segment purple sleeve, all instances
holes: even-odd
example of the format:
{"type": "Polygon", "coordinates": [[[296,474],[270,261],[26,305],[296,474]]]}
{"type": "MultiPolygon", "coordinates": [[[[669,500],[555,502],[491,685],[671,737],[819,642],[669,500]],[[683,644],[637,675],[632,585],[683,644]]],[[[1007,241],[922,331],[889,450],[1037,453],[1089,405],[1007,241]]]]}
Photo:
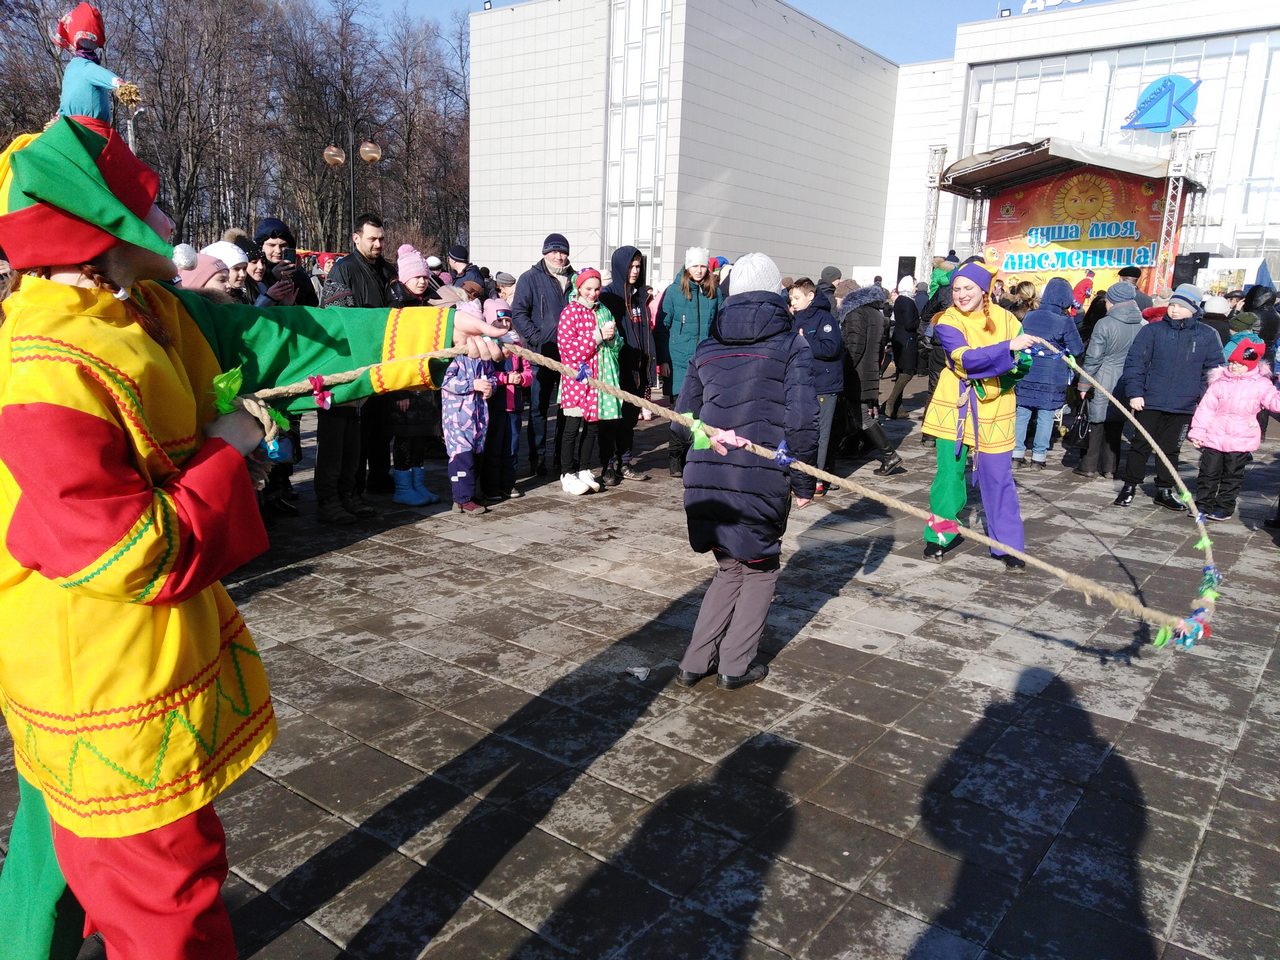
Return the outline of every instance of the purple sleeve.
{"type": "Polygon", "coordinates": [[[948,358],[959,367],[965,377],[975,379],[1000,376],[1014,369],[1015,363],[1007,341],[981,348],[967,348],[967,341],[959,329],[946,324],[940,324],[935,327],[934,336],[941,343],[948,358]]]}

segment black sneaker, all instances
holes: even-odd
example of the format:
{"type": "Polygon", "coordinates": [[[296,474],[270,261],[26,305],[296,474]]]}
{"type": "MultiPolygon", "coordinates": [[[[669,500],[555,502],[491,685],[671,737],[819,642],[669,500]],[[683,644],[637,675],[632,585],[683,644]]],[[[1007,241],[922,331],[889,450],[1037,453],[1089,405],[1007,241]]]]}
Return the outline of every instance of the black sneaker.
{"type": "Polygon", "coordinates": [[[316,516],[319,522],[330,525],[350,525],[359,522],[359,518],[339,501],[330,500],[319,504],[316,516]]]}
{"type": "Polygon", "coordinates": [[[945,546],[939,543],[930,542],[926,542],[923,553],[923,559],[937,562],[941,562],[946,551],[945,546]]]}
{"type": "Polygon", "coordinates": [[[620,474],[622,479],[640,482],[647,481],[650,479],[649,475],[641,472],[635,469],[629,464],[624,464],[621,469],[620,474]]]}
{"type": "Polygon", "coordinates": [[[379,516],[379,511],[361,499],[359,496],[341,498],[341,502],[343,507],[360,519],[371,519],[379,516]]]}
{"type": "Polygon", "coordinates": [[[1223,522],[1228,521],[1232,515],[1224,511],[1215,510],[1215,511],[1204,512],[1204,518],[1209,521],[1216,522],[1223,522]]]}
{"type": "Polygon", "coordinates": [[[739,676],[731,676],[718,674],[716,684],[720,689],[729,690],[734,690],[762,681],[769,673],[767,665],[757,663],[750,666],[745,673],[739,676]]]}
{"type": "Polygon", "coordinates": [[[1178,512],[1186,512],[1188,507],[1180,500],[1172,488],[1168,487],[1163,487],[1158,489],[1156,493],[1153,497],[1153,504],[1178,512]]]}
{"type": "Polygon", "coordinates": [[[1001,556],[993,556],[993,558],[1003,563],[1007,571],[1011,573],[1021,573],[1026,571],[1026,562],[1010,555],[1003,555],[1001,556]]]}
{"type": "Polygon", "coordinates": [[[1136,485],[1125,483],[1122,487],[1119,493],[1113,502],[1113,505],[1120,506],[1129,506],[1133,501],[1136,491],[1136,485]]]}

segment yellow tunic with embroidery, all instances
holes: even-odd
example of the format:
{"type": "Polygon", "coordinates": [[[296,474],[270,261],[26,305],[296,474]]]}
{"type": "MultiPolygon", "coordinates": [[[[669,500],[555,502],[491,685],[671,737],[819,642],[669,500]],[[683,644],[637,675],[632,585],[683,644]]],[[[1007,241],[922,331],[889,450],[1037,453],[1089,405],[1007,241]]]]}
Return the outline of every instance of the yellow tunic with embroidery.
{"type": "MultiPolygon", "coordinates": [[[[274,737],[275,722],[261,658],[220,578],[267,546],[244,460],[223,441],[205,438],[202,427],[216,416],[210,382],[224,368],[243,367],[246,391],[375,363],[356,383],[333,387],[335,401],[439,382],[444,366],[388,360],[435,350],[452,342],[452,312],[431,307],[400,311],[224,306],[158,284],[140,283],[132,292],[158,318],[174,342],[162,348],[112,294],[25,277],[5,304],[0,346],[0,695],[20,774],[41,790],[52,818],[78,836],[129,836],[170,823],[209,803],[261,755],[274,737]]],[[[315,406],[306,396],[289,404],[295,411],[315,406]]]]}
{"type": "MultiPolygon", "coordinates": [[[[948,440],[957,439],[961,377],[977,375],[985,393],[977,402],[978,450],[985,453],[1009,452],[1013,450],[1016,416],[1016,400],[1013,390],[1002,391],[999,375],[982,376],[991,370],[993,359],[1002,374],[1013,368],[1011,356],[999,351],[982,350],[1009,341],[1021,332],[1021,323],[1012,313],[994,304],[988,306],[995,330],[985,331],[986,319],[982,311],[966,314],[953,305],[935,320],[935,335],[949,350],[948,363],[939,376],[936,389],[926,410],[922,428],[924,434],[948,440]],[[965,355],[971,351],[970,362],[973,369],[966,371],[965,355]]],[[[971,410],[965,420],[963,442],[971,448],[974,444],[974,418],[971,410]]]]}

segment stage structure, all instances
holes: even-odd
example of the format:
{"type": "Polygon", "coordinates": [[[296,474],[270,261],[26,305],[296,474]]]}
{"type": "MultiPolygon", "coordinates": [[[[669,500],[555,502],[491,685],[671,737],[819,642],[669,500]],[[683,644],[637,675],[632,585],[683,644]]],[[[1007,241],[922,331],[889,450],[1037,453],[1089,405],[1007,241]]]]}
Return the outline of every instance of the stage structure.
{"type": "Polygon", "coordinates": [[[1053,276],[1062,276],[1074,285],[1092,269],[1095,288],[1104,288],[1115,282],[1122,267],[1143,267],[1142,287],[1151,294],[1170,285],[1188,198],[1205,191],[1191,162],[1189,136],[1174,134],[1171,160],[1126,157],[1058,138],[1013,145],[964,158],[949,166],[942,174],[939,189],[971,200],[971,250],[999,269],[1007,281],[1030,280],[1040,288],[1053,276]]]}

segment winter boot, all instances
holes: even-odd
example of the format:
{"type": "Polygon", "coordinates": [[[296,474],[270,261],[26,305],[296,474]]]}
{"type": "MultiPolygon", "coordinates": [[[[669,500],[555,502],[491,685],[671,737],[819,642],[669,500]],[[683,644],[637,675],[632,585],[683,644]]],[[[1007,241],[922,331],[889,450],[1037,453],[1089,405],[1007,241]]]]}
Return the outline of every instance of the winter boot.
{"type": "Polygon", "coordinates": [[[429,503],[415,487],[411,470],[393,470],[393,475],[395,490],[393,502],[399,504],[411,506],[421,506],[429,503]]]}
{"type": "Polygon", "coordinates": [[[871,447],[875,449],[881,461],[881,465],[873,472],[879,476],[888,476],[905,470],[902,459],[893,448],[880,423],[874,422],[868,426],[864,427],[863,431],[871,447]]]}
{"type": "Polygon", "coordinates": [[[435,504],[439,502],[439,497],[430,491],[425,484],[425,467],[415,467],[410,470],[412,477],[412,483],[415,490],[420,497],[424,498],[422,502],[425,505],[435,504]]]}

